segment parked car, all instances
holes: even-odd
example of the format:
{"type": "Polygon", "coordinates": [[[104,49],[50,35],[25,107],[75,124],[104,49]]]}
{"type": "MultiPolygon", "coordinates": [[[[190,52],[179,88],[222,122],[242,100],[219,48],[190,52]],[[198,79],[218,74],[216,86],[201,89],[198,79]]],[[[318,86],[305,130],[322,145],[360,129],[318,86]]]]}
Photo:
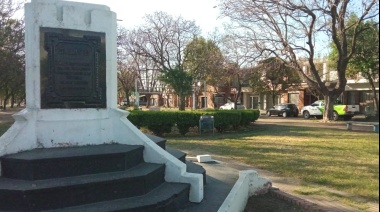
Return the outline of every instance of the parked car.
{"type": "MultiPolygon", "coordinates": [[[[233,102],[229,102],[225,104],[219,107],[221,108],[218,109],[223,110],[231,110],[235,109],[234,105],[235,107],[235,103],[233,102]]],[[[245,106],[240,103],[237,103],[236,106],[237,106],[236,108],[239,109],[246,109],[245,106]]]]}
{"type": "Polygon", "coordinates": [[[299,111],[296,105],[291,103],[287,103],[285,104],[279,104],[272,107],[268,109],[267,110],[266,115],[267,113],[267,116],[275,115],[279,116],[288,117],[290,116],[297,117],[299,113],[299,111]]]}
{"type": "Polygon", "coordinates": [[[120,104],[122,106],[129,106],[128,103],[127,99],[123,99],[122,103],[121,101],[120,104]]]}
{"type": "MultiPolygon", "coordinates": [[[[340,118],[343,118],[343,120],[349,120],[355,115],[359,114],[360,110],[359,109],[359,105],[342,105],[340,101],[336,101],[335,103],[334,101],[333,112],[333,120],[336,121],[340,118]]],[[[309,119],[311,117],[315,117],[319,119],[323,118],[323,114],[325,105],[325,101],[323,100],[320,100],[316,101],[310,105],[306,106],[301,109],[301,113],[305,119],[309,119]]]]}

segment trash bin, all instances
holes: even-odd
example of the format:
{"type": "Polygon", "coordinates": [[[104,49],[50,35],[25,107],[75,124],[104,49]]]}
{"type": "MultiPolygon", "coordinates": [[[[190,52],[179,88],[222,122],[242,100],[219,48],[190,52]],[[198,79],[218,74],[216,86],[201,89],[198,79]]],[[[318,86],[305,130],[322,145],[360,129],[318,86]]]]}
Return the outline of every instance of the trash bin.
{"type": "Polygon", "coordinates": [[[213,133],[214,136],[214,116],[208,115],[204,115],[200,117],[199,124],[199,130],[201,135],[202,133],[202,131],[210,131],[210,129],[213,133]]]}
{"type": "Polygon", "coordinates": [[[379,125],[378,124],[374,124],[373,126],[373,130],[375,133],[379,133],[379,125]]]}

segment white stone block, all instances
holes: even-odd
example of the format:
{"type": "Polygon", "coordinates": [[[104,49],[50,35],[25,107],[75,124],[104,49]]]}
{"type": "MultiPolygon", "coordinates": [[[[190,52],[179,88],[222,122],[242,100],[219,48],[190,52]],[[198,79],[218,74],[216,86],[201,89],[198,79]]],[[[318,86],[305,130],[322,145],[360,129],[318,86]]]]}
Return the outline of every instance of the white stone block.
{"type": "Polygon", "coordinates": [[[210,155],[197,155],[196,157],[199,163],[200,162],[209,162],[213,161],[210,155]]]}

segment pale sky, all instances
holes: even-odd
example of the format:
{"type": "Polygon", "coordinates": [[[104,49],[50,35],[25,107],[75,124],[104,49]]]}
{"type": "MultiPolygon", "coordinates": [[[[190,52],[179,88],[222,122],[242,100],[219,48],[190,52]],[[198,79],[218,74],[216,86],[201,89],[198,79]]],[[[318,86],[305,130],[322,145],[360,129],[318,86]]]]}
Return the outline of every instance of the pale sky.
{"type": "MultiPolygon", "coordinates": [[[[156,11],[163,11],[174,17],[181,16],[186,20],[194,20],[196,24],[201,28],[203,37],[215,30],[215,26],[221,28],[222,24],[222,19],[218,19],[219,11],[217,7],[218,1],[216,0],[76,0],[77,2],[81,2],[105,5],[109,7],[114,12],[117,14],[117,19],[122,19],[117,23],[127,28],[132,28],[141,24],[142,22],[142,17],[146,14],[152,14],[156,11]]],[[[30,3],[30,0],[26,1],[30,3]]]]}
{"type": "MultiPolygon", "coordinates": [[[[68,0],[73,1],[96,4],[106,5],[114,12],[117,14],[117,19],[123,20],[117,23],[129,29],[130,29],[140,25],[144,22],[142,18],[145,14],[152,14],[156,11],[163,11],[174,17],[181,16],[186,20],[194,20],[197,26],[201,28],[202,32],[202,36],[207,37],[209,33],[213,32],[217,26],[222,33],[223,29],[222,24],[227,18],[223,19],[219,17],[219,9],[217,7],[219,0],[68,0]]],[[[316,52],[321,52],[321,56],[324,56],[327,44],[321,41],[319,45],[316,46],[316,52]]],[[[14,0],[17,1],[25,1],[30,2],[30,0],[14,0]]]]}

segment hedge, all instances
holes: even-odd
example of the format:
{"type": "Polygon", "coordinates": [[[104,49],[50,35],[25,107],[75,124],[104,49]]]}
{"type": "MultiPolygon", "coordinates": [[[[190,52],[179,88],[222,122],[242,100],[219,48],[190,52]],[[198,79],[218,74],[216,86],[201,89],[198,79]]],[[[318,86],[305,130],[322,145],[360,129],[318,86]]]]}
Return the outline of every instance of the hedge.
{"type": "Polygon", "coordinates": [[[200,116],[205,115],[210,115],[214,116],[214,127],[218,132],[222,132],[226,130],[231,127],[235,129],[241,126],[247,126],[258,119],[260,114],[259,110],[232,110],[228,111],[224,110],[209,110],[187,111],[147,111],[131,110],[129,115],[127,118],[138,128],[145,127],[152,131],[156,135],[161,136],[165,133],[170,133],[173,126],[177,127],[181,135],[186,135],[191,127],[195,127],[199,125],[200,116]]]}

